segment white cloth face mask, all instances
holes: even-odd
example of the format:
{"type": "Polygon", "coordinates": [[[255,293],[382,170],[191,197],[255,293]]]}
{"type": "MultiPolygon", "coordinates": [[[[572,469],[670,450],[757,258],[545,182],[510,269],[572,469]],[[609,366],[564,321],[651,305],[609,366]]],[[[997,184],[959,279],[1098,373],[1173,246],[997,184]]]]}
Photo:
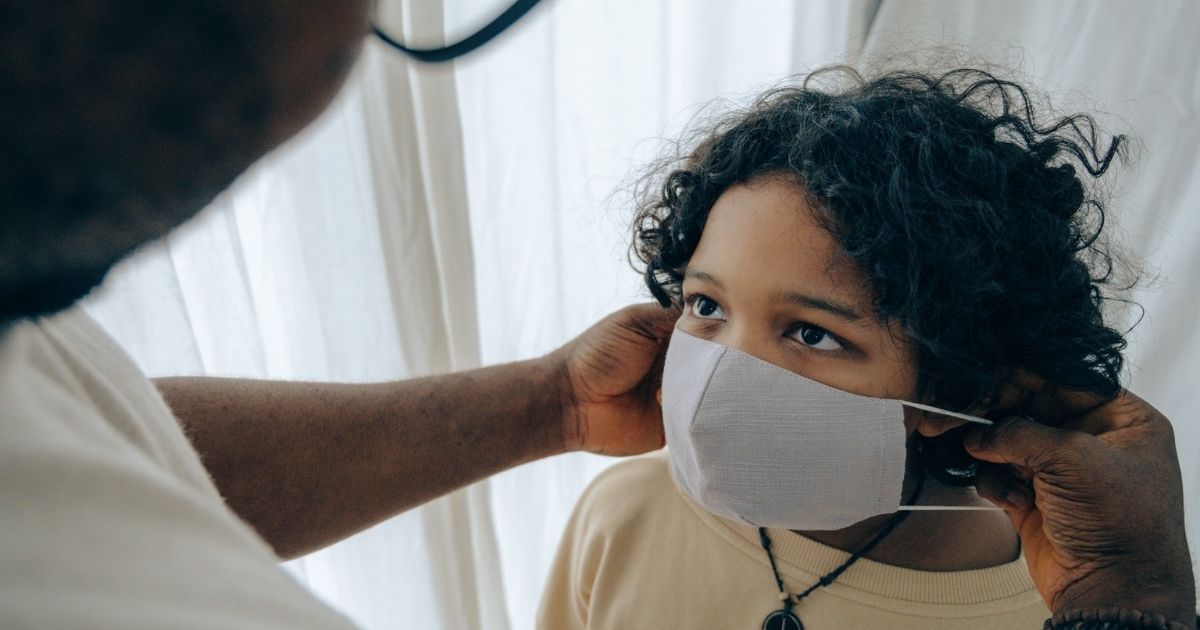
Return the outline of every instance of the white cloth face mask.
{"type": "Polygon", "coordinates": [[[867,518],[904,509],[981,509],[961,506],[900,506],[907,451],[902,406],[910,406],[974,422],[990,424],[988,420],[904,401],[867,397],[832,388],[732,348],[692,336],[677,328],[672,336],[663,376],[663,417],[673,475],[680,488],[700,506],[718,516],[756,526],[806,530],[832,530],[844,528],[867,518]]]}

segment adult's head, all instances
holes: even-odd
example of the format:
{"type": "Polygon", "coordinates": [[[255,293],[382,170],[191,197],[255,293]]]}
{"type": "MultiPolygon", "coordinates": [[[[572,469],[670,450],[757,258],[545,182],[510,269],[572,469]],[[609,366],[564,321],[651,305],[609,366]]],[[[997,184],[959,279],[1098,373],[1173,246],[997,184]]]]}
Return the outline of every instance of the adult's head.
{"type": "MultiPolygon", "coordinates": [[[[1104,208],[1089,191],[1084,178],[1106,172],[1123,139],[1100,148],[1092,119],[1083,114],[1041,121],[1024,87],[976,69],[941,74],[898,71],[866,79],[849,68],[834,68],[811,75],[801,86],[774,90],[703,130],[685,153],[659,169],[641,204],[633,247],[649,288],[660,301],[683,307],[682,327],[836,387],[866,395],[906,399],[981,413],[994,409],[1020,374],[1032,373],[1058,386],[1103,394],[1117,392],[1125,340],[1104,321],[1102,287],[1111,278],[1114,260],[1103,240],[1104,208]]],[[[962,475],[963,451],[941,452],[942,442],[922,441],[934,469],[962,475]]],[[[911,419],[910,428],[931,439],[954,425],[911,419]]]]}
{"type": "Polygon", "coordinates": [[[121,0],[100,3],[78,0],[2,1],[0,11],[0,321],[52,312],[69,305],[97,284],[117,260],[192,216],[258,158],[305,126],[327,105],[349,72],[368,27],[368,0],[183,0],[172,2],[121,0]]]}

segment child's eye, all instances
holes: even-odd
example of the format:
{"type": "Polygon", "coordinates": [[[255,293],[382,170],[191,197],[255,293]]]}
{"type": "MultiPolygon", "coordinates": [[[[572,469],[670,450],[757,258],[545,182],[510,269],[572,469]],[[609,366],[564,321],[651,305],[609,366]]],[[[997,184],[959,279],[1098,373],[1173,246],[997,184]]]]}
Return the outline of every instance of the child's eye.
{"type": "Polygon", "coordinates": [[[815,349],[827,351],[843,350],[843,345],[829,332],[821,328],[807,324],[801,324],[795,328],[789,336],[806,345],[815,349]]]}
{"type": "Polygon", "coordinates": [[[695,295],[690,301],[690,308],[693,315],[701,319],[716,320],[724,320],[726,316],[722,308],[714,300],[702,295],[695,295]]]}

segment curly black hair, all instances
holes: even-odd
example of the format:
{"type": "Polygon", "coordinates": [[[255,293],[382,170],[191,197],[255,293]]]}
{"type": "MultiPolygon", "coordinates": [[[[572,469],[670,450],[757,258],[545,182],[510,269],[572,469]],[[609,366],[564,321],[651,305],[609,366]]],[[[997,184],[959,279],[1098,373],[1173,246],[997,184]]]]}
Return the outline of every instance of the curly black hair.
{"type": "MultiPolygon", "coordinates": [[[[1100,130],[1091,115],[1077,114],[1040,121],[1029,89],[980,69],[960,69],[938,74],[894,70],[871,78],[839,65],[810,74],[799,86],[776,88],[701,130],[685,152],[658,165],[640,191],[632,253],[650,291],[664,305],[680,305],[683,272],[697,245],[714,202],[729,187],[769,175],[792,178],[821,211],[818,219],[867,278],[879,321],[897,323],[916,352],[919,399],[951,410],[993,405],[1018,372],[1031,373],[1056,386],[1109,395],[1119,391],[1125,338],[1106,322],[1102,312],[1119,258],[1103,235],[1106,214],[1095,185],[1085,185],[1084,175],[1096,180],[1125,152],[1126,137],[1115,136],[1101,149],[1100,130]]],[[[935,471],[969,484],[973,470],[953,434],[942,439],[920,440],[924,457],[935,471]]]]}

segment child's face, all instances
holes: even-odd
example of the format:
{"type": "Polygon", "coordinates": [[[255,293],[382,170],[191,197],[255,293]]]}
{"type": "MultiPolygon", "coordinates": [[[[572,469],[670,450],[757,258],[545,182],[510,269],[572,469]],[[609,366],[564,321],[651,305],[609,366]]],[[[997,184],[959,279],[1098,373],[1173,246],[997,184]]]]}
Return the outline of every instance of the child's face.
{"type": "MultiPolygon", "coordinates": [[[[865,277],[841,251],[836,241],[814,219],[814,210],[796,184],[777,178],[763,178],[746,185],[731,187],[715,202],[695,252],[687,267],[683,284],[684,311],[677,325],[692,335],[738,349],[770,363],[838,389],[866,396],[911,400],[916,394],[917,375],[913,350],[903,335],[877,320],[865,277]]],[[[906,426],[911,432],[922,417],[906,410],[906,426]]],[[[937,421],[937,433],[954,426],[937,421]]]]}

